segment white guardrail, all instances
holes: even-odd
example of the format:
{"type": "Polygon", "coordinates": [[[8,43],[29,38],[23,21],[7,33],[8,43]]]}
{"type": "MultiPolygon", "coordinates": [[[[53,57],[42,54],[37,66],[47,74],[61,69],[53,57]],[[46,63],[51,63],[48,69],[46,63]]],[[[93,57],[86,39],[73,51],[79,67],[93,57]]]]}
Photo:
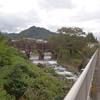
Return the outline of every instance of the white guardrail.
{"type": "Polygon", "coordinates": [[[93,78],[93,76],[96,64],[98,52],[98,50],[96,50],[96,51],[92,57],[87,65],[82,73],[79,78],[75,83],[69,92],[64,99],[65,100],[89,100],[89,97],[91,85],[93,78]]]}

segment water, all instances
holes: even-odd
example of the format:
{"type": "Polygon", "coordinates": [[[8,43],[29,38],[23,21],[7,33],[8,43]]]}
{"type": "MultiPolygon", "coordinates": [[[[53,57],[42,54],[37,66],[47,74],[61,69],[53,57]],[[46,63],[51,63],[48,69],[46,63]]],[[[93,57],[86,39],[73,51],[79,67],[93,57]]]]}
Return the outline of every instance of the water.
{"type": "Polygon", "coordinates": [[[47,68],[48,67],[53,68],[57,74],[58,74],[65,77],[69,80],[74,82],[79,78],[71,72],[69,71],[65,68],[58,64],[56,60],[52,60],[50,56],[49,55],[45,56],[44,55],[44,60],[38,60],[38,56],[36,55],[32,55],[30,58],[31,61],[35,64],[42,63],[40,64],[45,64],[47,68]]]}

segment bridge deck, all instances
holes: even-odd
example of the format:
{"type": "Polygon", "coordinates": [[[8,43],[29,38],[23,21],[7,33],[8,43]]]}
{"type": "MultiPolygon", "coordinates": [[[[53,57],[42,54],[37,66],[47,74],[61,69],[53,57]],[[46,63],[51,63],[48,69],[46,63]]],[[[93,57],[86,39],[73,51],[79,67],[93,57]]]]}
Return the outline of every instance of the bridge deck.
{"type": "Polygon", "coordinates": [[[94,97],[90,99],[93,100],[100,100],[100,49],[99,52],[97,62],[95,71],[94,76],[94,80],[95,78],[94,82],[95,82],[95,84],[94,88],[98,88],[98,89],[93,91],[96,91],[94,93],[94,97]],[[95,81],[96,80],[96,83],[95,81]]]}

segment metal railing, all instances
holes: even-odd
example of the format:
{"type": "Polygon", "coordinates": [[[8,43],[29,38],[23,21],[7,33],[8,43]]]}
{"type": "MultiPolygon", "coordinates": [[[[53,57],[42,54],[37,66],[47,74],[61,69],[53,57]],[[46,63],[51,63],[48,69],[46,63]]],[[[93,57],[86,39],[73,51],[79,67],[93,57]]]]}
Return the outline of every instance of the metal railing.
{"type": "Polygon", "coordinates": [[[65,100],[89,100],[89,97],[91,85],[93,78],[94,71],[96,64],[98,52],[98,50],[96,50],[96,51],[92,57],[87,65],[82,73],[79,78],[75,83],[67,95],[64,99],[65,100]]]}

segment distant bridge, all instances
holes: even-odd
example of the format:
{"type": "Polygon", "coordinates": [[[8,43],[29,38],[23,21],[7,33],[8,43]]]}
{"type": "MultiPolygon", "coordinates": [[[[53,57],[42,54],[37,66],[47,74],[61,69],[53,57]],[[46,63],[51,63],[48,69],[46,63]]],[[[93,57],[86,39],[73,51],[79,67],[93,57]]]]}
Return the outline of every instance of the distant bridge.
{"type": "Polygon", "coordinates": [[[51,57],[52,59],[56,59],[55,51],[52,49],[52,44],[48,43],[35,43],[21,42],[9,42],[8,45],[11,46],[16,47],[14,48],[19,49],[25,51],[25,52],[29,59],[30,55],[30,52],[34,51],[32,50],[37,50],[39,54],[39,59],[44,59],[44,53],[47,52],[51,52],[51,57]]]}

